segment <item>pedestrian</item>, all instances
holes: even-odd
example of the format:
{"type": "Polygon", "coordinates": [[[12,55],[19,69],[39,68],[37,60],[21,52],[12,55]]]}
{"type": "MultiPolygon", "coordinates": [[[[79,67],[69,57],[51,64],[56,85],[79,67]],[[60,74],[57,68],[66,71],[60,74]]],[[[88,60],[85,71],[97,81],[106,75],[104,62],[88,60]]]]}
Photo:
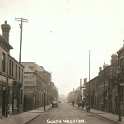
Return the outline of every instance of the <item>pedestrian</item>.
{"type": "Polygon", "coordinates": [[[84,110],[84,106],[85,104],[83,100],[82,99],[81,107],[82,105],[82,110],[84,110]]]}
{"type": "Polygon", "coordinates": [[[90,108],[88,102],[86,104],[86,111],[89,112],[90,110],[90,108]]]}
{"type": "Polygon", "coordinates": [[[72,104],[74,108],[74,101],[72,101],[72,104]]]}

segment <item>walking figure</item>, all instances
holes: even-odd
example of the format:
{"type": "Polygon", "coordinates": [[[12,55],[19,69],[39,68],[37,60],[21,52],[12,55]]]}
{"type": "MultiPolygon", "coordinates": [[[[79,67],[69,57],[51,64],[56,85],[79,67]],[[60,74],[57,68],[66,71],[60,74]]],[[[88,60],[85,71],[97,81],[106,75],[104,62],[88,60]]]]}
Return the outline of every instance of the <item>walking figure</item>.
{"type": "Polygon", "coordinates": [[[89,112],[90,112],[90,107],[88,103],[86,103],[86,111],[89,112]]]}
{"type": "Polygon", "coordinates": [[[74,108],[74,101],[72,101],[72,104],[74,108]]]}
{"type": "Polygon", "coordinates": [[[84,110],[84,106],[85,104],[83,100],[82,99],[81,107],[82,105],[82,110],[84,110]]]}

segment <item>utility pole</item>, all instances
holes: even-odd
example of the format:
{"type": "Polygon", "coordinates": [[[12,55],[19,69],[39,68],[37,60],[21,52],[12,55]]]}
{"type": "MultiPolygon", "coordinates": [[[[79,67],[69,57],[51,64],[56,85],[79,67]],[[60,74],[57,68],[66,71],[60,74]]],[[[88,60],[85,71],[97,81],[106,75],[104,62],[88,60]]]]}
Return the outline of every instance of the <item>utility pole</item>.
{"type": "Polygon", "coordinates": [[[103,76],[104,86],[104,90],[103,94],[104,98],[103,97],[104,107],[104,112],[105,110],[105,61],[104,63],[103,72],[103,76]]]}
{"type": "Polygon", "coordinates": [[[89,110],[90,112],[91,104],[91,97],[90,94],[91,96],[90,89],[90,49],[89,52],[89,110]]]}
{"type": "Polygon", "coordinates": [[[90,49],[89,51],[89,82],[90,80],[90,49]]]}
{"type": "Polygon", "coordinates": [[[20,25],[19,23],[20,29],[20,45],[19,58],[19,63],[21,63],[21,55],[22,43],[22,38],[23,26],[23,22],[28,22],[28,20],[23,18],[16,18],[16,21],[20,21],[20,25]]]}
{"type": "MultiPolygon", "coordinates": [[[[20,44],[19,57],[19,62],[21,65],[21,56],[22,42],[22,38],[23,26],[23,22],[28,22],[28,20],[23,18],[15,18],[15,20],[20,22],[19,27],[20,25],[20,44]]],[[[18,106],[17,110],[19,113],[20,104],[20,100],[21,102],[23,98],[21,97],[23,97],[20,91],[22,90],[21,87],[23,86],[19,86],[18,90],[17,88],[18,93],[17,100],[17,108],[18,106]]],[[[19,85],[18,82],[17,85],[19,85]]],[[[22,82],[23,84],[23,81],[22,82]]],[[[23,103],[22,102],[22,104],[23,104],[23,103]]]]}

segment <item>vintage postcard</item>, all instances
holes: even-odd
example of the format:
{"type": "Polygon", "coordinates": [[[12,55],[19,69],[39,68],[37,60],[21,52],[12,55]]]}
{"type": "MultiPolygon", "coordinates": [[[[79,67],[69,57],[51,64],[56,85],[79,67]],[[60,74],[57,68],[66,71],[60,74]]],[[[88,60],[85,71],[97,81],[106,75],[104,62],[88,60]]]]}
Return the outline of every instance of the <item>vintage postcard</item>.
{"type": "Polygon", "coordinates": [[[124,0],[45,0],[0,0],[0,124],[115,124],[117,123],[124,124],[124,0]]]}

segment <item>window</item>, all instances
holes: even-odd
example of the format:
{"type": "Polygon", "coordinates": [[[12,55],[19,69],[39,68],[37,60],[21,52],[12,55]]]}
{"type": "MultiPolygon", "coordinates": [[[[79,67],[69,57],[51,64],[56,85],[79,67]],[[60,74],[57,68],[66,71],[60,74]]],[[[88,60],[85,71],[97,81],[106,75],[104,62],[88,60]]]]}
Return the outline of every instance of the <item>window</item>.
{"type": "Polygon", "coordinates": [[[5,72],[6,70],[6,57],[5,53],[2,53],[2,71],[5,72]]]}
{"type": "Polygon", "coordinates": [[[22,105],[23,100],[22,102],[23,96],[23,90],[21,88],[20,93],[21,100],[20,98],[21,101],[20,102],[22,105]]]}
{"type": "Polygon", "coordinates": [[[124,71],[124,60],[123,58],[120,62],[121,70],[123,73],[124,71]]]}
{"type": "Polygon", "coordinates": [[[9,60],[9,75],[11,75],[11,60],[9,60]]]}
{"type": "Polygon", "coordinates": [[[12,63],[12,76],[14,76],[13,67],[13,60],[12,63]]]}
{"type": "Polygon", "coordinates": [[[21,72],[20,68],[19,66],[19,81],[21,76],[20,77],[20,72],[21,74],[20,70],[21,72]]]}
{"type": "Polygon", "coordinates": [[[23,81],[23,69],[21,69],[21,81],[23,81]]]}
{"type": "Polygon", "coordinates": [[[17,63],[16,66],[16,71],[15,76],[16,74],[16,80],[17,78],[17,63]]]}

